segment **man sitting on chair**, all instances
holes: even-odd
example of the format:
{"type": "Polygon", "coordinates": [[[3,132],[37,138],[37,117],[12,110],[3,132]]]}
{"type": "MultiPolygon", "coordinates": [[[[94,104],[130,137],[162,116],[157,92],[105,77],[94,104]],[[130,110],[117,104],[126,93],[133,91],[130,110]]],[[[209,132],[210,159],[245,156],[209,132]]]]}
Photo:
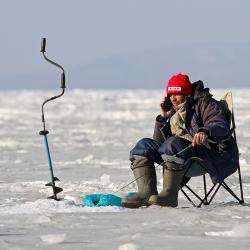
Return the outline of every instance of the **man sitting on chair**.
{"type": "Polygon", "coordinates": [[[184,176],[185,170],[185,162],[191,157],[197,157],[203,160],[205,164],[206,170],[209,173],[213,183],[220,182],[237,170],[239,163],[239,156],[237,144],[231,134],[230,125],[226,118],[223,110],[218,101],[212,98],[208,88],[204,88],[202,81],[198,81],[191,84],[188,75],[178,74],[171,77],[166,88],[166,97],[160,102],[160,114],[156,118],[153,139],[147,138],[140,139],[130,153],[131,167],[138,186],[138,192],[133,196],[123,198],[122,203],[124,207],[135,208],[142,206],[156,205],[174,207],[178,206],[178,192],[184,176]],[[163,165],[163,187],[160,193],[157,192],[157,186],[156,173],[154,163],[163,165]]]}

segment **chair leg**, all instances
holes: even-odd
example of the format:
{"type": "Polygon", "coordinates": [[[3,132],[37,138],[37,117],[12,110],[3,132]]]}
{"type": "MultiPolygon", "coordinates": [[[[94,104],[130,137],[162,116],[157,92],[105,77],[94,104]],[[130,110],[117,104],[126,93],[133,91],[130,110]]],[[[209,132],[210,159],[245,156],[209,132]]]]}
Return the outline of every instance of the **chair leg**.
{"type": "Polygon", "coordinates": [[[197,194],[186,184],[185,186],[195,197],[201,201],[202,201],[202,198],[197,194]]]}
{"type": "Polygon", "coordinates": [[[190,203],[195,207],[197,207],[193,201],[191,199],[181,187],[182,194],[183,193],[190,203]]]}
{"type": "Polygon", "coordinates": [[[211,188],[208,193],[207,191],[206,178],[204,173],[203,177],[204,191],[204,193],[205,197],[203,199],[197,194],[186,184],[184,185],[196,198],[200,201],[199,205],[196,205],[187,194],[181,187],[181,190],[182,192],[191,204],[195,207],[201,207],[201,205],[209,205],[217,192],[220,186],[219,184],[219,186],[215,192],[215,193],[212,197],[208,203],[208,197],[211,193],[216,185],[215,183],[211,188]]]}
{"type": "MultiPolygon", "coordinates": [[[[242,184],[242,180],[241,175],[240,164],[237,169],[238,169],[239,182],[240,188],[241,200],[238,202],[241,204],[245,203],[244,202],[243,189],[242,184]]],[[[237,144],[237,139],[236,135],[235,126],[234,113],[232,110],[232,124],[234,129],[233,134],[235,136],[233,136],[237,144]]]]}
{"type": "Polygon", "coordinates": [[[207,191],[206,180],[205,173],[203,176],[204,190],[205,198],[204,205],[209,205],[207,199],[207,191]]]}
{"type": "Polygon", "coordinates": [[[191,204],[195,207],[201,207],[201,205],[209,205],[214,197],[220,186],[219,184],[219,186],[215,192],[215,193],[212,197],[208,203],[208,197],[211,193],[216,185],[215,183],[211,188],[207,194],[207,191],[206,180],[205,175],[203,175],[204,187],[204,191],[205,197],[203,199],[197,194],[186,184],[185,187],[200,201],[199,205],[196,205],[187,194],[181,187],[181,190],[182,192],[191,204]]]}
{"type": "Polygon", "coordinates": [[[238,170],[239,180],[240,189],[241,199],[239,202],[241,204],[245,203],[244,202],[243,189],[242,182],[241,173],[240,166],[238,166],[238,170]]]}
{"type": "Polygon", "coordinates": [[[227,184],[223,181],[222,184],[223,188],[227,191],[237,200],[239,200],[237,201],[241,204],[244,203],[244,199],[243,201],[229,188],[227,184]]]}
{"type": "MultiPolygon", "coordinates": [[[[206,201],[208,197],[211,193],[217,184],[218,183],[215,183],[204,198],[198,206],[200,209],[201,205],[203,205],[205,201],[206,201]]],[[[214,197],[221,185],[221,182],[216,189],[216,190],[207,204],[208,206],[210,204],[214,197]]]]}

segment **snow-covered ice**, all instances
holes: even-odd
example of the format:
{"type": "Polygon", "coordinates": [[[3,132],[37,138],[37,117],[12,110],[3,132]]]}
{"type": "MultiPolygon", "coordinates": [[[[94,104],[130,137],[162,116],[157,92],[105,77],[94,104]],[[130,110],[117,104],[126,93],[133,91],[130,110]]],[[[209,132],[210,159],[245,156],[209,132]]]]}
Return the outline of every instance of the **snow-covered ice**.
{"type": "MultiPolygon", "coordinates": [[[[122,196],[126,192],[135,190],[135,183],[121,191],[119,189],[134,179],[130,170],[129,151],[137,140],[143,137],[152,137],[154,119],[158,112],[158,103],[165,92],[158,90],[75,90],[68,90],[63,97],[44,106],[49,133],[48,137],[55,174],[61,181],[56,183],[65,190],[60,194],[61,202],[47,199],[52,189],[44,186],[50,179],[42,137],[38,133],[42,129],[41,116],[41,102],[59,91],[0,91],[0,174],[0,249],[117,249],[121,250],[150,249],[248,249],[250,245],[250,177],[249,169],[250,163],[249,125],[250,121],[250,90],[233,90],[236,123],[245,198],[245,205],[238,205],[233,198],[221,189],[211,205],[200,209],[193,208],[181,193],[178,208],[160,208],[155,206],[135,210],[117,207],[85,207],[81,205],[83,195],[93,193],[110,193],[122,196]]],[[[237,184],[237,176],[228,177],[228,182],[235,192],[239,191],[237,184]]],[[[190,182],[198,193],[202,185],[201,178],[193,178],[190,182]]],[[[211,90],[216,98],[221,98],[226,90],[211,90]]],[[[161,185],[161,169],[157,168],[159,190],[161,185]]]]}

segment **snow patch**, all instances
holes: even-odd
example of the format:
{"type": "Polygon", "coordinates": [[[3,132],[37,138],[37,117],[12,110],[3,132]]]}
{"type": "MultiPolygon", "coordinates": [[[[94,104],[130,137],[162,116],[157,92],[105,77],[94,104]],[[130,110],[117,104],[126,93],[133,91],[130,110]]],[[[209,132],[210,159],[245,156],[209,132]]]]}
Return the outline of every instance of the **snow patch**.
{"type": "MultiPolygon", "coordinates": [[[[123,211],[127,210],[120,207],[113,206],[101,207],[84,207],[84,206],[80,204],[76,204],[74,200],[65,200],[59,201],[44,199],[40,199],[33,202],[26,202],[22,204],[17,204],[10,206],[8,206],[0,207],[0,214],[2,215],[6,214],[10,215],[17,214],[39,214],[44,215],[42,214],[67,213],[76,213],[97,212],[119,212],[125,210],[123,211]]],[[[42,218],[38,219],[36,223],[44,223],[49,222],[49,218],[41,217],[42,218]]]]}

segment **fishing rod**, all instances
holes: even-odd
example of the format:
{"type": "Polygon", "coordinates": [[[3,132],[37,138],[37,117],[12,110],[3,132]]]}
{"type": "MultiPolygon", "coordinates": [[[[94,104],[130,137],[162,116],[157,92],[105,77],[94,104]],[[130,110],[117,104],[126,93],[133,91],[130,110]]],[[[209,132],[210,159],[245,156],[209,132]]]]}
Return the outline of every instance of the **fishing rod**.
{"type": "Polygon", "coordinates": [[[61,181],[56,177],[54,175],[51,157],[49,147],[47,135],[49,134],[49,132],[46,128],[44,109],[45,104],[60,97],[64,94],[66,86],[65,83],[65,73],[64,68],[60,65],[49,59],[45,54],[46,50],[45,51],[46,45],[46,38],[42,38],[41,47],[41,51],[43,55],[44,59],[53,65],[61,69],[62,70],[61,77],[61,89],[62,89],[61,93],[46,100],[42,103],[42,116],[43,130],[42,130],[38,133],[44,137],[44,143],[48,162],[51,179],[51,182],[50,182],[44,185],[47,186],[51,186],[53,190],[53,195],[48,197],[48,199],[61,200],[57,198],[57,194],[63,191],[63,189],[55,185],[55,181],[61,181]]]}
{"type": "MultiPolygon", "coordinates": [[[[114,193],[116,193],[122,190],[127,187],[131,184],[138,180],[139,179],[145,176],[145,174],[142,175],[134,179],[130,182],[127,184],[123,186],[118,190],[114,193]]],[[[175,154],[170,157],[171,158],[173,158],[182,153],[188,149],[192,147],[192,144],[189,145],[175,154]]],[[[164,161],[160,163],[155,167],[156,168],[164,163],[164,161]]]]}

